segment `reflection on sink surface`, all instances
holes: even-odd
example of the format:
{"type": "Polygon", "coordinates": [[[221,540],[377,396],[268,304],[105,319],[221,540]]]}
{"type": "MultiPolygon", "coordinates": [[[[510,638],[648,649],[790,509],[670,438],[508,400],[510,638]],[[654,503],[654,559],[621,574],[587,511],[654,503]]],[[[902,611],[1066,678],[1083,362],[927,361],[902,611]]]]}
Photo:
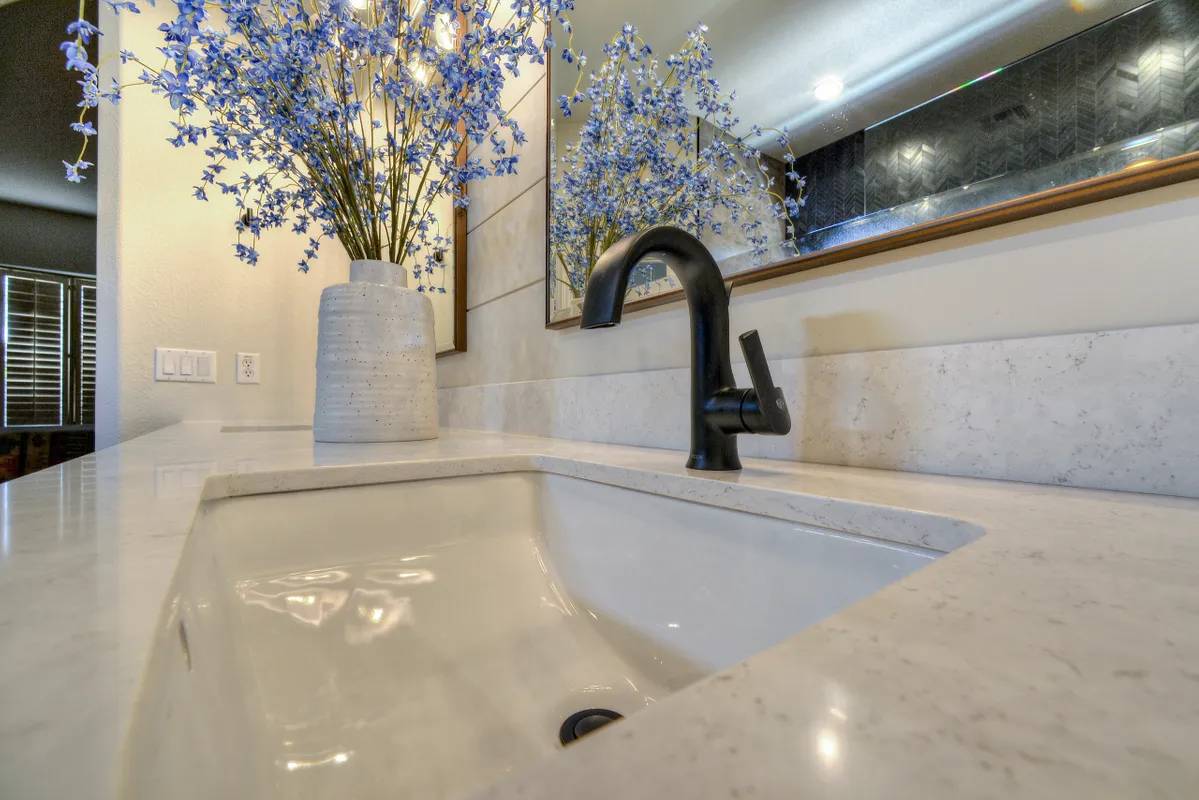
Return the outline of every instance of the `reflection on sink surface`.
{"type": "Polygon", "coordinates": [[[442,797],[463,794],[558,749],[557,728],[575,710],[600,707],[630,713],[774,643],[927,564],[940,553],[556,475],[520,472],[215,500],[202,505],[175,581],[126,746],[124,789],[131,797],[442,797]]]}
{"type": "Polygon", "coordinates": [[[250,424],[244,424],[242,425],[223,425],[220,429],[220,433],[247,433],[280,432],[299,431],[312,430],[312,426],[308,424],[264,424],[260,425],[250,424]]]}

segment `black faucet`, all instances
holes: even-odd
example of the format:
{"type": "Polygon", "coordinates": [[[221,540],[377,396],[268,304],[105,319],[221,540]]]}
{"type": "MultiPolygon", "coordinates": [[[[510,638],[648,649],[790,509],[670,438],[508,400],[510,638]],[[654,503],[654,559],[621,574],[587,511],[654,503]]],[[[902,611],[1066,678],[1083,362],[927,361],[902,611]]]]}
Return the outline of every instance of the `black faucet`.
{"type": "Polygon", "coordinates": [[[681,281],[688,304],[692,332],[691,449],[686,467],[703,470],[737,470],[742,467],[738,456],[736,434],[747,433],[782,435],[790,431],[790,418],[781,389],[774,386],[756,329],[739,336],[754,389],[738,389],[733,378],[729,349],[728,296],[718,266],[709,251],[696,237],[674,226],[657,226],[622,239],[601,254],[586,283],[580,326],[586,329],[619,325],[630,272],[642,258],[651,253],[662,256],[681,281]]]}

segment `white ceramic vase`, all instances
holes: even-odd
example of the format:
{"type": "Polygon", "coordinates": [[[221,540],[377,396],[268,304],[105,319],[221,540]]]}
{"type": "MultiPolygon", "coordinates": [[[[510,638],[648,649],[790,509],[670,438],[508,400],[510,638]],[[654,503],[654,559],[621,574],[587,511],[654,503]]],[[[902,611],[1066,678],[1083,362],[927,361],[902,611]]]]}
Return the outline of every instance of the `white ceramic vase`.
{"type": "Polygon", "coordinates": [[[434,311],[429,297],[406,286],[406,270],[394,263],[372,260],[354,260],[350,267],[350,282],[330,286],[322,291],[319,316],[314,437],[319,442],[381,442],[431,439],[438,436],[436,397],[434,311]]]}

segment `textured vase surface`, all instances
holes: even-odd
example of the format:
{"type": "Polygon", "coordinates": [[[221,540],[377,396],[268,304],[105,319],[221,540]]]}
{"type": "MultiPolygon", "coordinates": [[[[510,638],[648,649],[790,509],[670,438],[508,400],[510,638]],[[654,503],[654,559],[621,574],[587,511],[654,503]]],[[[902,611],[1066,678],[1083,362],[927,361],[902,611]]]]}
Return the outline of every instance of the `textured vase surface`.
{"type": "Polygon", "coordinates": [[[351,262],[349,282],[328,287],[322,291],[319,314],[314,439],[323,442],[381,442],[432,439],[438,436],[436,396],[434,314],[431,301],[422,293],[406,287],[406,269],[384,261],[358,260],[351,262]]]}

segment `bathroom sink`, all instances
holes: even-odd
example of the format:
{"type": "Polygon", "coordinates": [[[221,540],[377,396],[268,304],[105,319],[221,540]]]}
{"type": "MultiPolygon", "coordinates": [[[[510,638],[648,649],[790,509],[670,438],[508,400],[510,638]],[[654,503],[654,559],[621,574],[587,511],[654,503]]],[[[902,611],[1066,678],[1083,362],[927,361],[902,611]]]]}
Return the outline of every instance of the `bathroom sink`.
{"type": "Polygon", "coordinates": [[[942,555],[934,550],[839,532],[555,474],[512,472],[211,500],[201,505],[177,573],[143,684],[124,755],[124,792],[131,797],[373,798],[458,796],[557,751],[562,720],[583,709],[608,709],[627,716],[711,673],[733,665],[912,572],[942,555]]]}

